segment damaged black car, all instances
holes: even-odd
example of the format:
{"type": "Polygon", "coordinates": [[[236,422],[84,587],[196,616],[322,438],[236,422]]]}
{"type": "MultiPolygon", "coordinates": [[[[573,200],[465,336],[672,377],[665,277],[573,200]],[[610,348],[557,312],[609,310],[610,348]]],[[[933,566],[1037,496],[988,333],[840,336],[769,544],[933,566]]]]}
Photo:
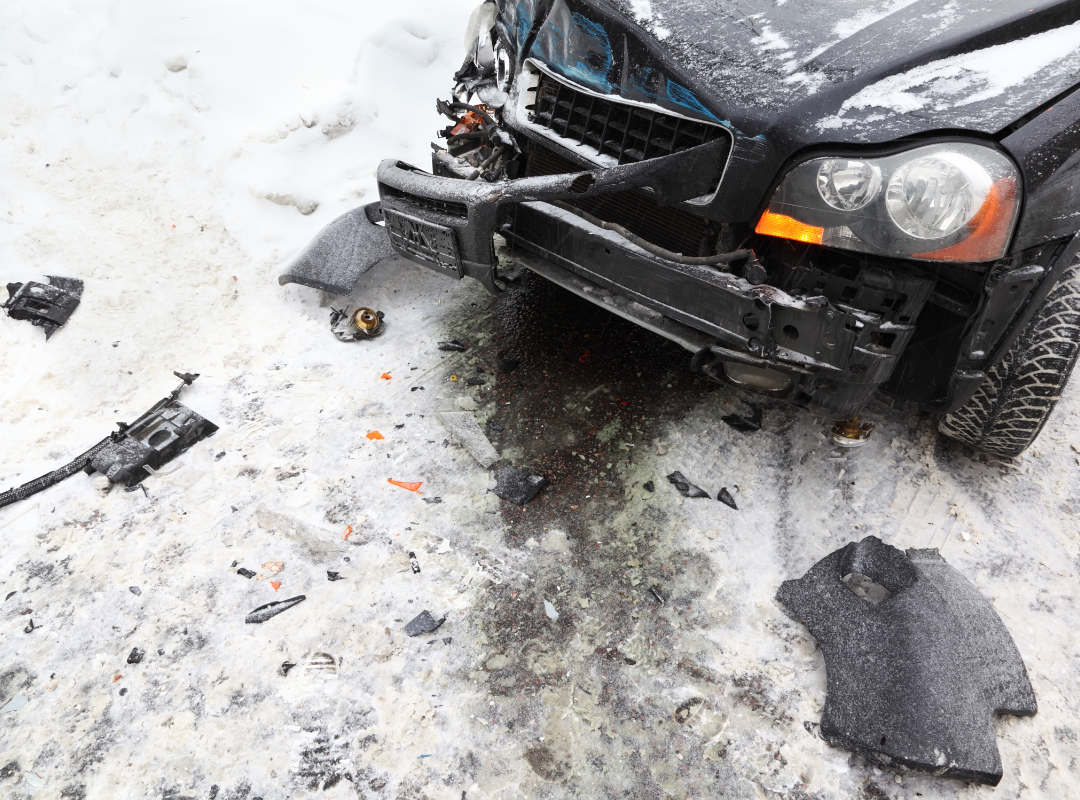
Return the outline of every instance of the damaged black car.
{"type": "Polygon", "coordinates": [[[395,253],[452,278],[472,277],[498,294],[521,266],[688,349],[693,368],[717,380],[776,397],[843,424],[833,430],[856,441],[866,432],[854,419],[878,390],[936,413],[943,434],[1000,457],[1015,457],[1036,440],[1075,365],[1080,341],[1080,2],[936,2],[717,0],[501,0],[477,7],[466,33],[467,56],[450,99],[436,105],[448,119],[427,171],[390,158],[378,167],[380,202],[354,210],[329,225],[280,279],[348,295],[363,270],[395,253]]]}

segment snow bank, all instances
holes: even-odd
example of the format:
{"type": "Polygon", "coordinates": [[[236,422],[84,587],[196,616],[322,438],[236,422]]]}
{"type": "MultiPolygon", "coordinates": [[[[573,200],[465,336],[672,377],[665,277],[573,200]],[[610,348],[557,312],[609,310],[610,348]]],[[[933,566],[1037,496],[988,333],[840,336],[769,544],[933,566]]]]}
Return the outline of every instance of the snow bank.
{"type": "Polygon", "coordinates": [[[248,254],[264,257],[280,246],[282,259],[308,240],[322,225],[375,193],[374,172],[379,159],[393,154],[425,166],[438,122],[430,98],[447,94],[449,79],[462,60],[461,29],[475,0],[420,0],[403,9],[399,4],[312,2],[298,15],[294,4],[278,0],[254,5],[202,1],[160,3],[44,0],[3,4],[0,20],[0,114],[15,125],[33,128],[33,147],[43,166],[76,152],[102,160],[98,168],[125,166],[132,174],[160,172],[159,162],[169,163],[174,192],[203,191],[209,211],[221,215],[248,254]]]}

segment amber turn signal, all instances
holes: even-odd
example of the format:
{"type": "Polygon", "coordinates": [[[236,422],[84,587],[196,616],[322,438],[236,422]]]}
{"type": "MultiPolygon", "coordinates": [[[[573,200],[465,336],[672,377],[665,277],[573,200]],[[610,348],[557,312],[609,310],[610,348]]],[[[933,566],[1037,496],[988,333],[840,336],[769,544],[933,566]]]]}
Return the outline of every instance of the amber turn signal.
{"type": "Polygon", "coordinates": [[[762,216],[755,229],[755,233],[814,244],[821,244],[824,232],[824,228],[808,225],[786,215],[777,214],[766,211],[762,216]]]}

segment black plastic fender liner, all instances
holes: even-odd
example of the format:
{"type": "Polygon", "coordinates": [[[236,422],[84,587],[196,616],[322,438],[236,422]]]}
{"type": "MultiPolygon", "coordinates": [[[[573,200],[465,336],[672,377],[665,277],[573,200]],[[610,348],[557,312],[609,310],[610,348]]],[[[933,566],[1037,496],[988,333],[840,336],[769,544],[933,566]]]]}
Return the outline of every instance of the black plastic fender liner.
{"type": "Polygon", "coordinates": [[[826,740],[885,764],[995,786],[1003,775],[991,720],[994,714],[1034,715],[1038,707],[1023,661],[1011,637],[989,601],[934,550],[898,550],[871,536],[831,553],[812,567],[802,579],[784,581],[776,597],[811,631],[823,653],[827,672],[827,696],[819,730],[826,740]],[[859,596],[842,579],[851,572],[868,576],[893,594],[876,605],[859,596]]]}
{"type": "Polygon", "coordinates": [[[322,229],[309,245],[278,279],[279,284],[297,283],[339,295],[349,295],[362,274],[379,262],[395,255],[385,228],[378,224],[382,219],[380,203],[376,202],[354,209],[339,217],[322,229]]]}

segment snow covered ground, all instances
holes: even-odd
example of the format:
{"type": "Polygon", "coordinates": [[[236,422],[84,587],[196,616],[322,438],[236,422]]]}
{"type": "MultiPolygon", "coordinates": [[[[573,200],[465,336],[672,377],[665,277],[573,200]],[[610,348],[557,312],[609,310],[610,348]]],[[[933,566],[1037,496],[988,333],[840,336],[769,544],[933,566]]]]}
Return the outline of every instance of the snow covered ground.
{"type": "Polygon", "coordinates": [[[438,120],[433,107],[463,57],[461,37],[473,0],[232,4],[41,0],[0,5],[0,285],[54,274],[83,278],[87,289],[73,319],[46,344],[42,331],[0,316],[0,488],[21,483],[58,466],[171,391],[174,369],[202,374],[180,399],[221,429],[135,492],[102,492],[82,474],[1,512],[0,705],[22,697],[0,716],[0,796],[15,798],[520,798],[604,797],[979,798],[992,790],[880,769],[822,742],[813,732],[825,698],[825,667],[811,637],[772,600],[778,586],[846,542],[873,533],[900,547],[935,547],[994,601],[1026,661],[1040,706],[1037,717],[996,721],[1005,776],[994,797],[1078,797],[1080,610],[1074,600],[1080,563],[1080,398],[1070,389],[1036,448],[1012,465],[1002,465],[937,442],[932,421],[902,407],[877,406],[878,433],[860,452],[837,452],[818,419],[766,403],[764,430],[745,436],[717,421],[740,401],[691,375],[680,352],[541,288],[497,302],[473,282],[453,283],[402,261],[385,262],[364,277],[353,299],[386,312],[386,334],[368,343],[340,344],[329,335],[326,299],[302,286],[278,287],[275,276],[327,221],[375,196],[374,167],[386,155],[425,165],[438,120]],[[504,457],[548,476],[553,486],[523,511],[489,494],[495,479],[449,438],[433,414],[467,393],[506,432],[491,438],[504,457]],[[676,468],[713,493],[728,485],[740,506],[679,498],[662,477],[676,468]],[[304,593],[306,602],[259,626],[242,622],[257,605],[304,593]],[[406,638],[402,627],[424,608],[448,619],[434,635],[406,638]],[[436,350],[449,337],[472,345],[460,356],[436,350]],[[422,496],[388,484],[386,479],[423,482],[422,496]],[[507,357],[524,361],[512,374],[497,372],[507,357]],[[470,388],[460,379],[483,372],[485,384],[470,388]],[[684,724],[672,716],[678,707],[696,711],[684,724]]]}

